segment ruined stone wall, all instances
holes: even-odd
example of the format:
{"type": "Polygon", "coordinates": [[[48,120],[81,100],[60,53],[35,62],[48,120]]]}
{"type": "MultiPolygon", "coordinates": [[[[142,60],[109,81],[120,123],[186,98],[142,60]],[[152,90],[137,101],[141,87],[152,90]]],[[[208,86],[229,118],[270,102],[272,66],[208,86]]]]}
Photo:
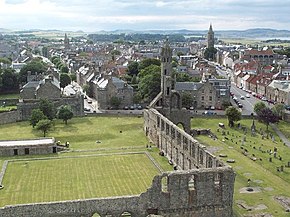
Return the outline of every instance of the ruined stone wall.
{"type": "Polygon", "coordinates": [[[0,113],[0,124],[3,124],[14,123],[21,120],[20,117],[19,113],[16,109],[16,111],[4,112],[0,113]]]}
{"type": "MultiPolygon", "coordinates": [[[[83,96],[81,95],[76,95],[78,96],[70,97],[65,97],[57,99],[52,101],[55,107],[56,108],[57,108],[62,105],[70,105],[74,114],[74,116],[83,116],[84,114],[84,103],[83,96]]],[[[17,107],[18,112],[19,110],[20,120],[29,120],[32,110],[38,108],[39,106],[39,100],[25,100],[27,101],[20,102],[17,107]]]]}
{"type": "Polygon", "coordinates": [[[196,168],[212,168],[225,166],[222,161],[220,161],[212,154],[207,151],[204,145],[201,144],[183,130],[174,124],[164,116],[161,115],[156,109],[144,110],[144,119],[145,121],[144,126],[146,134],[149,138],[167,157],[171,161],[182,170],[186,170],[196,168]]]}
{"type": "Polygon", "coordinates": [[[234,180],[234,175],[229,167],[224,168],[183,171],[164,173],[153,178],[152,186],[146,192],[136,196],[129,196],[109,198],[101,198],[80,200],[56,202],[8,206],[0,209],[0,216],[3,217],[21,216],[26,217],[36,217],[40,216],[47,217],[56,217],[65,216],[76,217],[85,216],[90,217],[97,213],[103,217],[110,215],[113,217],[118,217],[125,212],[129,212],[132,217],[144,217],[153,214],[158,214],[164,216],[181,217],[232,217],[231,203],[232,191],[231,187],[234,180]]]}

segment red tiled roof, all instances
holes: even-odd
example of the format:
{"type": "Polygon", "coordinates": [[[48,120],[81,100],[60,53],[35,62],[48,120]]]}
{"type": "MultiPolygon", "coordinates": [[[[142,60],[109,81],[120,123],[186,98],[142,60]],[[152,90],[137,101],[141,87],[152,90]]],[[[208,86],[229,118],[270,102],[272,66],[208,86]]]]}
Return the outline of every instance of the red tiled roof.
{"type": "Polygon", "coordinates": [[[271,49],[265,50],[259,50],[254,49],[250,50],[246,50],[245,52],[245,55],[272,55],[274,54],[272,50],[271,49]]]}

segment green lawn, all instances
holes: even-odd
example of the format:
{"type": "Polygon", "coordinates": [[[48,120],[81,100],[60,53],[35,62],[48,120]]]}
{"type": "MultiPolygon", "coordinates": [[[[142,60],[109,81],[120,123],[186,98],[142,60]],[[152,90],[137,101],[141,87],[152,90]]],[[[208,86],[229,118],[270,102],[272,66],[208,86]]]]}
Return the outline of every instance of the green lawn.
{"type": "Polygon", "coordinates": [[[16,93],[14,94],[0,94],[0,99],[18,99],[20,95],[18,94],[20,93],[16,93]]]}
{"type": "Polygon", "coordinates": [[[11,204],[15,204],[64,200],[88,198],[127,195],[134,195],[142,193],[151,185],[153,177],[159,173],[157,169],[145,154],[128,154],[126,155],[93,156],[78,158],[66,158],[50,160],[31,160],[11,162],[9,163],[5,174],[3,183],[5,187],[1,192],[0,206],[11,204]]]}
{"type": "Polygon", "coordinates": [[[281,132],[289,139],[290,139],[290,130],[289,125],[288,123],[284,121],[280,121],[277,126],[278,126],[281,132]]]}
{"type": "Polygon", "coordinates": [[[5,106],[0,106],[0,111],[9,111],[17,109],[17,106],[7,106],[3,107],[5,106]]]}
{"type": "MultiPolygon", "coordinates": [[[[86,117],[82,118],[74,118],[68,122],[68,126],[59,120],[54,120],[54,129],[48,133],[48,136],[54,137],[61,142],[70,141],[70,152],[47,155],[39,155],[4,157],[0,157],[0,167],[5,160],[15,160],[14,162],[10,162],[3,181],[4,189],[1,190],[0,207],[5,205],[12,204],[75,199],[83,198],[102,197],[121,195],[130,195],[139,194],[145,191],[151,185],[153,177],[159,172],[145,154],[134,154],[118,155],[129,152],[149,152],[163,170],[168,171],[173,169],[165,157],[161,157],[157,148],[146,149],[146,144],[149,144],[143,130],[143,118],[133,117],[86,117]],[[36,158],[47,158],[49,157],[57,157],[61,159],[34,160],[36,158]],[[87,156],[82,158],[74,158],[80,156],[87,156]],[[95,156],[97,155],[107,155],[105,156],[95,156]],[[25,161],[16,161],[23,159],[25,161]]],[[[32,128],[28,122],[20,122],[11,124],[0,125],[0,140],[24,139],[41,137],[42,133],[32,128]]]]}
{"type": "MultiPolygon", "coordinates": [[[[233,129],[227,128],[227,119],[207,119],[206,121],[203,119],[192,119],[192,128],[210,128],[212,132],[219,138],[215,141],[207,136],[201,136],[195,137],[200,141],[210,147],[215,147],[217,157],[220,153],[227,154],[227,158],[222,158],[222,160],[235,159],[235,163],[231,165],[236,173],[236,177],[234,199],[234,209],[237,215],[240,216],[244,214],[263,213],[270,213],[274,216],[285,217],[290,215],[285,212],[282,206],[273,199],[273,196],[279,195],[290,196],[290,168],[285,168],[283,172],[277,172],[276,167],[287,164],[290,159],[290,149],[282,144],[277,137],[275,143],[270,139],[261,139],[261,134],[254,137],[251,136],[249,130],[252,120],[244,120],[240,121],[241,124],[248,127],[248,131],[244,145],[242,145],[243,131],[237,128],[233,129]],[[248,206],[256,206],[260,204],[265,204],[268,208],[264,210],[255,210],[250,212],[237,206],[237,200],[244,200],[248,206]],[[253,187],[261,187],[262,191],[259,193],[254,193],[250,194],[240,193],[240,189],[248,186],[247,179],[251,179],[250,185],[253,187]],[[275,159],[271,154],[261,152],[278,147],[278,155],[282,155],[282,161],[275,159]],[[222,136],[222,129],[217,126],[220,121],[224,123],[226,127],[225,131],[226,135],[222,136]],[[248,152],[248,156],[243,155],[242,153],[246,148],[248,152]],[[255,161],[251,160],[250,157],[255,157],[258,159],[255,161]],[[272,156],[273,163],[269,162],[269,157],[272,156]],[[216,130],[219,128],[219,132],[216,130]],[[224,138],[226,136],[228,140],[224,138]]],[[[265,131],[265,126],[255,121],[258,131],[261,127],[265,131]]]]}
{"type": "MultiPolygon", "coordinates": [[[[55,120],[54,129],[47,134],[48,137],[53,137],[63,143],[69,141],[71,150],[82,150],[106,148],[122,148],[136,146],[140,146],[145,147],[148,142],[143,131],[143,118],[131,117],[88,117],[84,118],[74,118],[68,121],[68,125],[65,125],[61,120],[55,120]],[[99,140],[99,144],[95,142],[99,140]]],[[[42,137],[43,133],[32,128],[28,122],[20,122],[16,124],[12,124],[0,125],[0,139],[4,140],[7,139],[22,139],[42,137]],[[11,132],[8,135],[7,132],[11,132]]]]}

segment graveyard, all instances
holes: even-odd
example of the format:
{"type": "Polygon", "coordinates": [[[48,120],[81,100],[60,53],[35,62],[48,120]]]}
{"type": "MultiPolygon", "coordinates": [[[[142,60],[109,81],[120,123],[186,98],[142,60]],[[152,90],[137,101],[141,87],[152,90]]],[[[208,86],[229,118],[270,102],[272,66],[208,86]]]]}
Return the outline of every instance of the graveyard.
{"type": "MultiPolygon", "coordinates": [[[[192,128],[197,129],[203,128],[210,129],[216,138],[210,137],[206,135],[201,135],[194,138],[207,145],[207,149],[226,162],[231,165],[236,173],[235,189],[234,196],[234,211],[237,216],[263,216],[267,214],[270,216],[290,216],[286,209],[289,209],[290,181],[290,169],[289,165],[290,157],[290,148],[284,144],[270,127],[268,134],[264,125],[255,120],[255,132],[252,132],[251,127],[253,123],[252,119],[246,119],[242,120],[233,128],[228,128],[227,119],[223,118],[222,119],[217,118],[204,120],[192,119],[192,128]],[[219,126],[219,123],[224,123],[224,127],[219,126]]],[[[280,123],[285,129],[288,123],[280,123]]]]}

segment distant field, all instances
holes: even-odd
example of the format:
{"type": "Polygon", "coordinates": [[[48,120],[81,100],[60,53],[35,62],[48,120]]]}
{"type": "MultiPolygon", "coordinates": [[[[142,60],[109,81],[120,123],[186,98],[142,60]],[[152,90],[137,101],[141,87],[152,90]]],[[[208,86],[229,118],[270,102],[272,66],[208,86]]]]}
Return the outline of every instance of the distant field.
{"type": "MultiPolygon", "coordinates": [[[[290,196],[290,168],[284,167],[284,172],[277,172],[276,168],[287,164],[290,159],[290,149],[282,144],[276,135],[275,138],[275,143],[270,139],[261,139],[261,135],[257,133],[256,137],[252,137],[249,130],[253,120],[243,120],[239,122],[248,128],[248,132],[246,136],[246,140],[242,146],[242,138],[244,137],[244,133],[239,128],[230,129],[227,124],[227,119],[197,119],[192,119],[192,128],[210,128],[214,134],[218,137],[218,140],[214,140],[206,136],[199,136],[195,138],[201,142],[208,145],[209,149],[214,149],[217,156],[221,153],[229,156],[221,159],[225,161],[228,159],[233,159],[237,162],[230,164],[236,172],[236,176],[234,198],[234,209],[237,216],[241,216],[245,214],[269,213],[276,217],[284,217],[289,216],[283,207],[272,198],[278,195],[290,196]],[[247,180],[251,178],[250,187],[260,187],[262,192],[256,193],[240,193],[240,189],[248,186],[247,180]],[[253,211],[247,211],[236,204],[239,200],[243,200],[247,205],[252,207],[253,211]],[[282,160],[273,157],[273,155],[266,152],[271,149],[273,151],[274,147],[278,147],[278,156],[282,156],[282,160]],[[222,136],[222,129],[218,127],[218,123],[224,122],[226,127],[225,129],[226,135],[222,136]],[[267,206],[267,209],[261,210],[254,210],[259,204],[263,204],[267,206]],[[242,152],[247,150],[249,155],[245,156],[242,152]],[[272,162],[269,162],[269,157],[272,157],[272,162]],[[256,157],[255,161],[250,159],[256,157]]],[[[256,121],[256,129],[266,130],[266,126],[256,121]]]]}
{"type": "Polygon", "coordinates": [[[87,198],[116,196],[129,195],[136,195],[146,191],[150,185],[154,176],[160,173],[145,154],[128,154],[126,155],[92,156],[77,158],[66,158],[50,160],[30,160],[10,162],[4,177],[3,183],[5,187],[1,192],[0,206],[11,204],[54,201],[87,198]]]}
{"type": "MultiPolygon", "coordinates": [[[[8,157],[0,157],[0,167],[5,160],[15,160],[24,159],[24,161],[18,161],[10,162],[3,181],[4,189],[0,190],[0,207],[5,205],[46,201],[54,201],[85,198],[115,196],[139,194],[145,191],[151,185],[153,177],[159,172],[145,154],[125,154],[129,152],[139,152],[143,153],[147,150],[164,171],[169,171],[173,169],[166,158],[158,155],[159,151],[155,146],[148,150],[145,145],[149,143],[143,131],[143,118],[133,117],[85,117],[83,118],[74,118],[68,122],[68,126],[59,120],[54,120],[54,129],[49,132],[48,136],[54,137],[62,142],[70,141],[70,152],[47,155],[41,155],[35,156],[31,155],[8,157]],[[47,160],[32,160],[36,158],[47,158],[47,160]],[[61,159],[50,159],[47,157],[58,157],[61,159]]],[[[28,122],[20,122],[11,124],[0,125],[0,140],[5,140],[35,138],[41,137],[42,133],[37,131],[30,126],[28,122]]]]}

